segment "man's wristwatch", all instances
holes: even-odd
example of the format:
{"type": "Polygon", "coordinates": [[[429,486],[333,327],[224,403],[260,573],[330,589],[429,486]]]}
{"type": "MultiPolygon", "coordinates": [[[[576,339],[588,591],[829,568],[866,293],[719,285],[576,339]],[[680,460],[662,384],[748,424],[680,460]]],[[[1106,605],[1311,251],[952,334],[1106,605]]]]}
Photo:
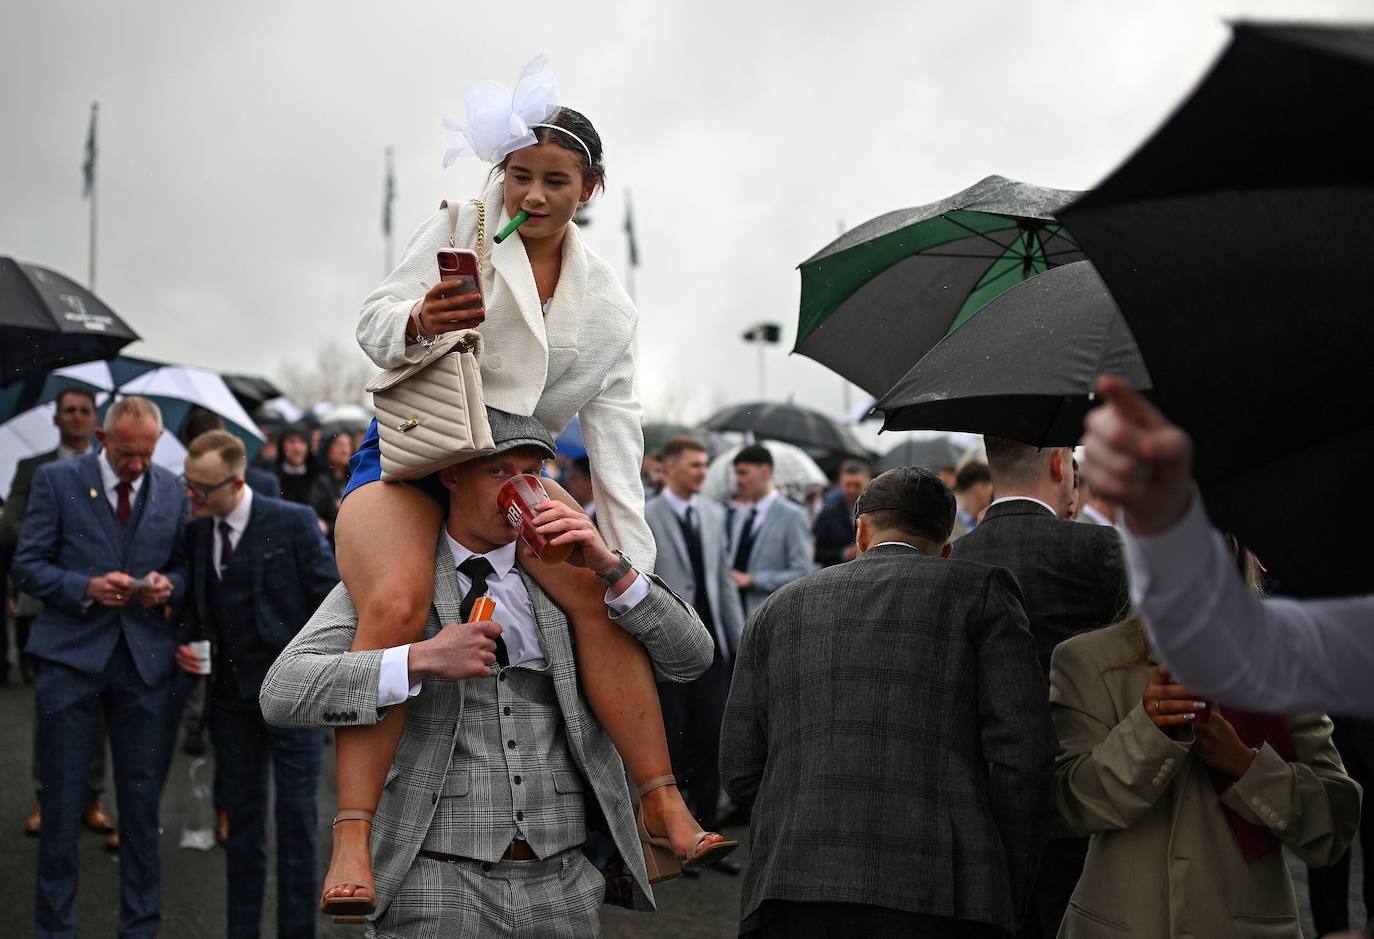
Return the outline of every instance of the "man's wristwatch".
{"type": "Polygon", "coordinates": [[[614,554],[620,558],[620,562],[608,573],[596,573],[599,579],[609,586],[613,586],[634,568],[631,562],[620,550],[613,550],[614,554]]]}

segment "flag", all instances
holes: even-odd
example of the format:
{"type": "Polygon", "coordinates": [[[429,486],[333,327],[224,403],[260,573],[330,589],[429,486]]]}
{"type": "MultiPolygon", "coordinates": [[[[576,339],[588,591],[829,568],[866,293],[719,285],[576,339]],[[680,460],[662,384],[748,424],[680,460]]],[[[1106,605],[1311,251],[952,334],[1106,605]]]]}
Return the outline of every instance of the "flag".
{"type": "Polygon", "coordinates": [[[393,150],[389,146],[386,150],[386,175],[384,191],[384,201],[382,221],[383,234],[390,237],[392,230],[392,208],[395,196],[395,187],[393,163],[393,150]]]}
{"type": "Polygon", "coordinates": [[[637,268],[640,262],[633,220],[632,210],[629,191],[626,190],[626,210],[624,228],[628,240],[629,262],[632,268],[637,268]]]}
{"type": "Polygon", "coordinates": [[[85,158],[83,164],[83,188],[82,195],[83,199],[90,196],[94,187],[96,164],[96,131],[98,108],[98,102],[93,102],[91,112],[87,138],[85,145],[85,158]]]}

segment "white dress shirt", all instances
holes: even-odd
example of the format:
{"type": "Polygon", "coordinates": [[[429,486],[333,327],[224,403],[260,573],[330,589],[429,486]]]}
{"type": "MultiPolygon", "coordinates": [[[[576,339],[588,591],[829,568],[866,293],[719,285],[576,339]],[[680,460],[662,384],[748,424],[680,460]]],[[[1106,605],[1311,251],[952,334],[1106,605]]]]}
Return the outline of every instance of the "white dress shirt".
{"type": "Polygon", "coordinates": [[[755,503],[742,505],[741,510],[747,514],[750,511],[757,511],[752,527],[753,532],[756,536],[763,524],[767,512],[780,496],[780,491],[773,487],[769,493],[755,503]]]}
{"type": "Polygon", "coordinates": [[[1259,597],[1240,578],[1232,555],[1218,532],[1211,527],[1197,492],[1187,513],[1173,528],[1155,537],[1139,537],[1122,524],[1133,600],[1145,623],[1157,655],[1182,683],[1225,704],[1272,713],[1322,712],[1374,715],[1374,595],[1305,601],[1259,597]]]}
{"type": "Polygon", "coordinates": [[[665,486],[661,493],[664,499],[677,518],[681,521],[686,519],[686,513],[690,507],[694,513],[694,522],[699,525],[700,512],[697,506],[699,495],[693,494],[687,499],[683,499],[672,492],[671,488],[665,486]]]}
{"type": "Polygon", "coordinates": [[[1044,507],[1052,515],[1057,518],[1059,515],[1049,504],[1037,498],[1023,495],[1014,495],[995,499],[990,503],[989,507],[1014,501],[1028,501],[1044,507]]]}
{"type": "MultiPolygon", "coordinates": [[[[487,581],[488,591],[496,607],[492,619],[502,626],[501,637],[505,643],[510,667],[525,665],[538,668],[544,664],[544,654],[527,588],[516,567],[516,553],[519,542],[515,541],[483,555],[494,569],[487,581]]],[[[388,648],[383,654],[378,685],[378,707],[384,707],[400,703],[420,693],[421,683],[409,684],[408,653],[410,645],[388,648]]],[[[648,595],[651,582],[640,573],[627,589],[614,598],[607,589],[605,600],[609,608],[618,615],[626,614],[648,595]]],[[[445,534],[452,556],[460,595],[466,595],[472,580],[455,568],[476,555],[457,541],[446,530],[445,534]]]]}
{"type": "MultiPolygon", "coordinates": [[[[112,508],[118,512],[118,498],[117,487],[121,481],[110,464],[106,453],[101,452],[97,459],[102,481],[103,490],[112,508]]],[[[131,509],[136,504],[147,474],[146,471],[131,483],[130,502],[131,509]]]]}
{"type": "Polygon", "coordinates": [[[242,496],[237,505],[225,517],[212,516],[212,551],[213,569],[217,577],[221,575],[222,540],[219,527],[221,522],[226,522],[230,529],[228,534],[232,550],[236,550],[250,519],[253,495],[252,489],[245,484],[242,488],[242,496]]]}

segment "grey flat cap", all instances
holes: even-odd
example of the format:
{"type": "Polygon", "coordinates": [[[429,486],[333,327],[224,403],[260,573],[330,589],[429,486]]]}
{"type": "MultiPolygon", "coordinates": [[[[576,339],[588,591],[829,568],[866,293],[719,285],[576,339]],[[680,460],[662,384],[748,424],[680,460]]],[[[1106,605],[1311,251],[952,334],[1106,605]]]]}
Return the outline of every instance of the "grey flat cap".
{"type": "Polygon", "coordinates": [[[488,407],[487,414],[495,446],[494,452],[482,456],[490,456],[522,447],[532,446],[544,450],[546,458],[553,458],[555,454],[555,439],[540,422],[531,417],[516,415],[488,407]]]}

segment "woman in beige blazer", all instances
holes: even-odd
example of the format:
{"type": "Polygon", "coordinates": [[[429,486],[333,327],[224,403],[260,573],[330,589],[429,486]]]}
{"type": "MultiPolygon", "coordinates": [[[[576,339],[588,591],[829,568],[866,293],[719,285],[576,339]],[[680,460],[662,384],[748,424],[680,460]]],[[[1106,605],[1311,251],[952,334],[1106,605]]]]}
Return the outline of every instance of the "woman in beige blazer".
{"type": "Polygon", "coordinates": [[[1051,661],[1051,707],[1060,747],[1056,768],[1056,798],[1059,815],[1072,831],[1092,837],[1085,866],[1058,936],[1090,939],[1127,936],[1155,938],[1301,937],[1294,894],[1282,849],[1285,845],[1307,864],[1324,867],[1343,855],[1358,825],[1361,789],[1346,773],[1330,738],[1332,722],[1319,713],[1282,719],[1248,714],[1244,719],[1281,728],[1255,747],[1247,746],[1226,716],[1224,706],[1210,705],[1175,683],[1152,658],[1137,617],[1122,623],[1073,637],[1057,647],[1051,661]]]}

